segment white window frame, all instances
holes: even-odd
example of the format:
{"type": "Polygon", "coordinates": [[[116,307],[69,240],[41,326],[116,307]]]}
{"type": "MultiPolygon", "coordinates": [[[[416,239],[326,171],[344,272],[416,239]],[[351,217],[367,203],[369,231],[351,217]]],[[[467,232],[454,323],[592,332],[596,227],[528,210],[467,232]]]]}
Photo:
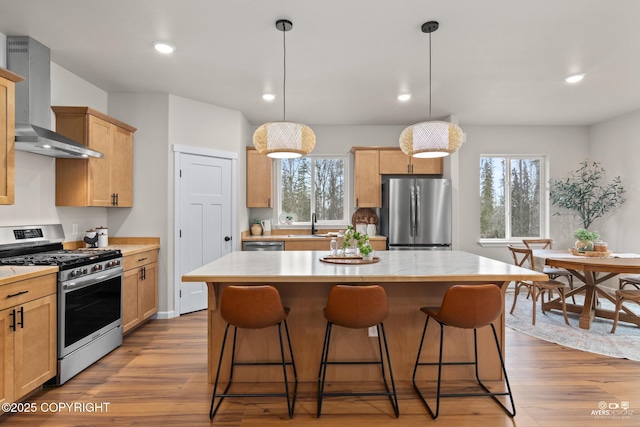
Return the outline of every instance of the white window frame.
{"type": "MultiPolygon", "coordinates": [[[[539,160],[540,164],[540,193],[539,197],[540,203],[540,236],[532,236],[528,238],[544,238],[549,235],[549,213],[548,192],[547,183],[549,178],[547,173],[548,167],[548,160],[547,156],[539,154],[524,155],[502,154],[480,154],[478,161],[478,177],[480,180],[480,160],[483,158],[495,158],[508,160],[508,171],[512,170],[510,169],[511,160],[539,160]]],[[[511,213],[510,209],[511,185],[511,174],[509,173],[505,185],[505,238],[479,238],[478,243],[484,247],[503,247],[513,244],[521,244],[524,237],[516,236],[511,236],[511,213]]]]}
{"type": "MultiPolygon", "coordinates": [[[[350,190],[351,186],[349,181],[350,173],[350,159],[348,155],[318,154],[306,155],[311,161],[312,178],[314,175],[314,159],[338,159],[343,161],[344,167],[343,171],[344,177],[344,198],[343,203],[344,209],[343,218],[338,220],[317,220],[316,226],[331,227],[339,227],[352,222],[349,214],[350,208],[349,202],[350,200],[350,190]]],[[[276,189],[275,193],[276,205],[276,223],[281,227],[302,228],[311,226],[311,221],[299,221],[295,222],[290,225],[286,225],[279,222],[279,218],[283,212],[281,204],[282,200],[281,193],[281,185],[282,173],[281,171],[282,159],[276,159],[276,189]]],[[[315,179],[311,179],[311,213],[315,212],[315,179]]]]}

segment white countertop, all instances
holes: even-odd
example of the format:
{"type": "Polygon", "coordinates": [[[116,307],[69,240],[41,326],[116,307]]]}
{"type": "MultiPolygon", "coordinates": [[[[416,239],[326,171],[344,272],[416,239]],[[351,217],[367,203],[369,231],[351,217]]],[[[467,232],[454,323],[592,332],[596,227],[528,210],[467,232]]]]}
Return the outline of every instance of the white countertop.
{"type": "Polygon", "coordinates": [[[214,282],[227,283],[242,282],[247,283],[256,282],[315,282],[344,283],[397,282],[450,282],[458,280],[467,282],[474,281],[548,280],[546,275],[509,264],[461,251],[377,251],[376,256],[380,258],[380,263],[357,265],[340,265],[321,262],[320,258],[328,255],[328,251],[260,251],[248,252],[236,251],[184,275],[181,279],[186,282],[214,282]]]}

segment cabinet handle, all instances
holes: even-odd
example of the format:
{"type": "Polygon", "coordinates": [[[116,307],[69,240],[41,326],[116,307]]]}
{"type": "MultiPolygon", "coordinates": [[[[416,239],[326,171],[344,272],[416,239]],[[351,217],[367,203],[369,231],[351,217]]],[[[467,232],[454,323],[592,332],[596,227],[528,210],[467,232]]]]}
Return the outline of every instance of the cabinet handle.
{"type": "Polygon", "coordinates": [[[119,193],[116,193],[116,206],[119,206],[119,193]]]}
{"type": "Polygon", "coordinates": [[[21,328],[24,328],[24,311],[23,307],[20,307],[19,311],[20,315],[20,320],[17,324],[21,326],[21,328]]]}
{"type": "Polygon", "coordinates": [[[414,171],[414,167],[413,166],[415,165],[411,164],[411,173],[415,172],[414,171]]]}
{"type": "Polygon", "coordinates": [[[268,198],[268,202],[267,207],[271,207],[271,200],[272,199],[268,198]]]}
{"type": "Polygon", "coordinates": [[[356,206],[359,206],[359,200],[360,199],[356,198],[356,206]]]}
{"type": "Polygon", "coordinates": [[[146,280],[146,267],[147,266],[143,267],[143,280],[146,280]]]}
{"type": "Polygon", "coordinates": [[[111,196],[111,206],[115,206],[116,202],[115,197],[115,193],[112,193],[111,196]]]}
{"type": "Polygon", "coordinates": [[[140,275],[139,273],[139,278],[140,280],[144,280],[144,267],[141,267],[139,271],[140,275]]]}
{"type": "Polygon", "coordinates": [[[16,330],[16,312],[14,308],[9,314],[11,317],[12,318],[11,323],[8,327],[14,331],[16,330]]]}
{"type": "Polygon", "coordinates": [[[411,166],[409,163],[407,166],[407,172],[410,173],[411,173],[411,166]]]}
{"type": "Polygon", "coordinates": [[[138,262],[141,262],[147,259],[147,257],[143,257],[143,258],[138,259],[138,262]]]}
{"type": "Polygon", "coordinates": [[[17,293],[13,294],[11,294],[7,295],[7,298],[10,298],[25,294],[29,292],[28,290],[24,291],[21,291],[17,293]]]}

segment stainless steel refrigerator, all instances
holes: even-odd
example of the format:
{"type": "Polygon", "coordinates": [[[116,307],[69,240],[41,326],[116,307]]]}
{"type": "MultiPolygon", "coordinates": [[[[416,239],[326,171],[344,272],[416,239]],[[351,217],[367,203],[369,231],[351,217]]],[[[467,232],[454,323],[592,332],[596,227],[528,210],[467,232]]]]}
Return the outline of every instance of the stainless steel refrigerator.
{"type": "Polygon", "coordinates": [[[451,180],[447,179],[416,178],[390,178],[382,186],[382,208],[380,214],[380,226],[381,234],[387,236],[389,249],[451,250],[452,207],[451,180]]]}

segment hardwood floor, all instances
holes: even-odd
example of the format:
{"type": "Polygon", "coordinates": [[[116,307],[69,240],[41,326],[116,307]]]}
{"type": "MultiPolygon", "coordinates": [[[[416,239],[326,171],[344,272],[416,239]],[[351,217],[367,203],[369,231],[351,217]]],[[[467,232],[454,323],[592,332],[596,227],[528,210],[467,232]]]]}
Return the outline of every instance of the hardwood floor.
{"type": "MultiPolygon", "coordinates": [[[[25,400],[38,408],[35,412],[0,415],[0,424],[15,426],[158,426],[163,425],[198,426],[210,424],[208,416],[212,386],[206,382],[206,311],[201,311],[170,320],[152,320],[127,336],[123,345],[61,387],[43,389],[25,400]],[[84,406],[70,410],[59,403],[76,404],[84,406]]],[[[629,360],[609,358],[562,347],[507,329],[507,365],[517,409],[517,416],[510,420],[490,398],[444,399],[437,422],[443,426],[533,426],[556,427],[607,425],[624,426],[640,426],[640,364],[629,360]],[[629,402],[630,417],[608,415],[592,415],[600,403],[619,404],[623,401],[629,402]]],[[[334,398],[324,401],[322,418],[315,418],[315,383],[300,384],[294,419],[288,420],[284,398],[246,399],[226,399],[212,425],[233,427],[293,425],[300,426],[415,426],[433,423],[408,381],[399,384],[401,418],[395,419],[387,399],[334,398]]]]}

